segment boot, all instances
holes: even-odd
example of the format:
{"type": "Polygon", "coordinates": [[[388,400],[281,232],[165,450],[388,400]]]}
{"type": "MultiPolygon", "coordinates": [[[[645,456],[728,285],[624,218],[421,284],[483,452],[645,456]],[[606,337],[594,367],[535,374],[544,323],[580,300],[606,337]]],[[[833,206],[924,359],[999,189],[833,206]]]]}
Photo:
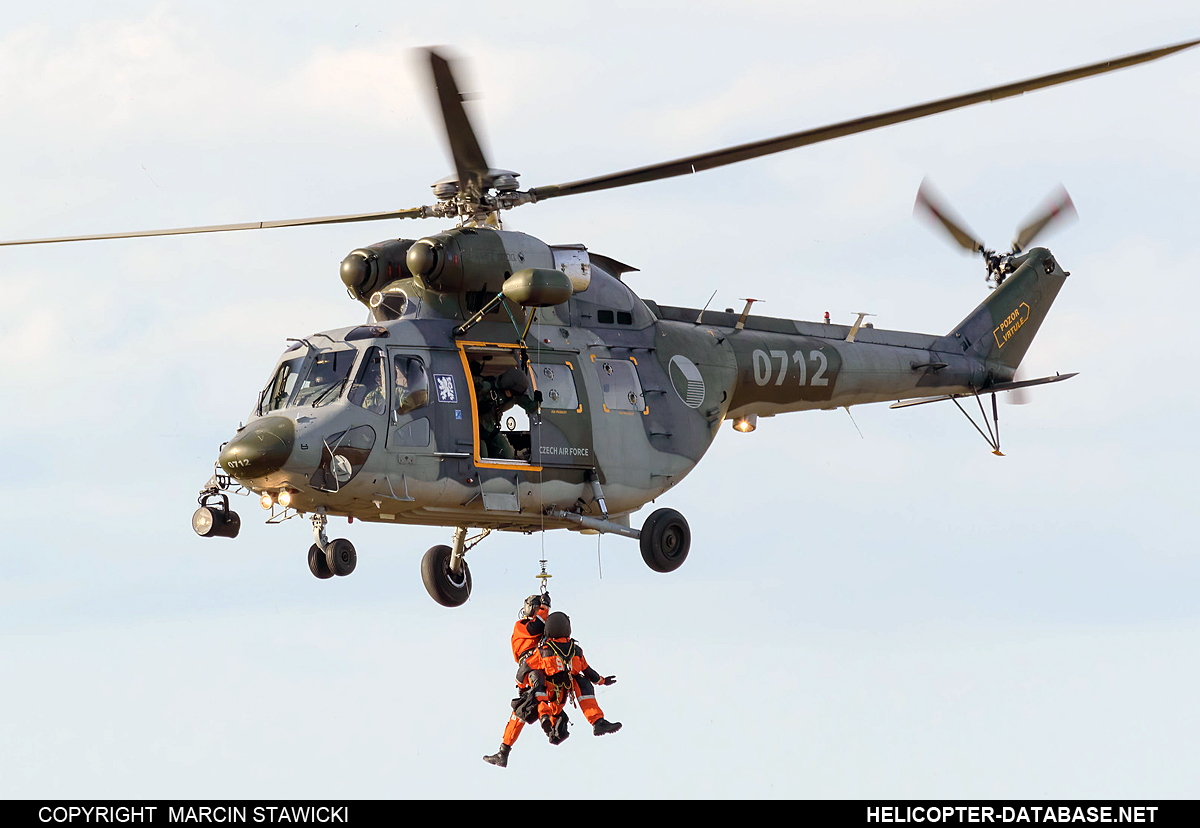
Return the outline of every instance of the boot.
{"type": "Polygon", "coordinates": [[[483,757],[484,761],[500,767],[506,767],[509,754],[511,750],[511,746],[502,743],[497,753],[483,757]]]}
{"type": "Polygon", "coordinates": [[[593,732],[595,736],[600,736],[616,732],[620,730],[622,726],[621,722],[614,723],[610,722],[603,718],[600,718],[594,723],[593,732]]]}
{"type": "Polygon", "coordinates": [[[557,743],[560,743],[566,740],[569,736],[568,724],[569,720],[564,712],[556,723],[556,729],[557,743]]]}
{"type": "Polygon", "coordinates": [[[540,718],[540,723],[549,740],[550,744],[555,745],[559,744],[560,739],[558,737],[554,720],[548,715],[542,715],[540,718]]]}

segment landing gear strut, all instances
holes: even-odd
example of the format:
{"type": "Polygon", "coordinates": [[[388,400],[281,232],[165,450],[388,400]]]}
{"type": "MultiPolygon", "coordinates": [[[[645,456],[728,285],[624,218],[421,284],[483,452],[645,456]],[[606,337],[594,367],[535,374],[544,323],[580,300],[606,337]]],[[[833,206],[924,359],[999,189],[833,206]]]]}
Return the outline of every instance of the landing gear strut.
{"type": "Polygon", "coordinates": [[[310,548],[308,554],[308,562],[310,570],[316,578],[325,579],[335,576],[345,576],[351,574],[356,567],[357,559],[355,548],[349,540],[339,538],[329,542],[325,533],[328,517],[324,514],[313,514],[311,518],[315,542],[310,548]]]}
{"type": "Polygon", "coordinates": [[[602,533],[613,533],[639,540],[643,559],[650,568],[658,572],[670,572],[680,567],[686,559],[690,546],[690,529],[684,516],[676,510],[664,508],[655,511],[648,517],[640,531],[609,520],[603,520],[557,509],[547,511],[548,516],[573,522],[590,530],[602,533]]]}
{"type": "Polygon", "coordinates": [[[467,541],[467,528],[459,526],[454,530],[453,547],[442,545],[432,547],[424,555],[421,564],[422,580],[431,597],[442,606],[451,607],[460,606],[468,600],[472,586],[471,575],[465,559],[465,553],[490,533],[490,529],[484,529],[480,534],[467,541]]]}

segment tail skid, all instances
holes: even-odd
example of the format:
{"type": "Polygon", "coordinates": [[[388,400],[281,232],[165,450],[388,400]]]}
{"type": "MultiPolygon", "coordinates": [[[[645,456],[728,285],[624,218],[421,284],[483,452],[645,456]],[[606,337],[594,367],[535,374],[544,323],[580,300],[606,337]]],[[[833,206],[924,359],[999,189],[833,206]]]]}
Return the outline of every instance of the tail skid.
{"type": "Polygon", "coordinates": [[[960,394],[898,402],[888,407],[895,409],[949,400],[954,402],[992,449],[992,453],[998,456],[1004,456],[1000,448],[1000,439],[996,395],[1002,392],[1067,380],[1078,375],[1077,373],[1061,374],[1037,379],[996,383],[970,394],[960,394]],[[979,406],[986,433],[957,400],[974,396],[979,406]],[[991,404],[992,414],[990,424],[980,396],[990,394],[992,398],[991,404]]]}

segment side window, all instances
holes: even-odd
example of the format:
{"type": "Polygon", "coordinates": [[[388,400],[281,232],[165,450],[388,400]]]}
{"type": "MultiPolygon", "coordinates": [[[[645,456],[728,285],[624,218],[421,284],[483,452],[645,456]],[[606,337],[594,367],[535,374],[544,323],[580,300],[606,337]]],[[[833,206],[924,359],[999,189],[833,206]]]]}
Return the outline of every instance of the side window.
{"type": "Polygon", "coordinates": [[[646,404],[638,376],[633,362],[628,360],[608,359],[598,359],[592,356],[603,391],[603,405],[606,412],[615,411],[642,412],[646,411],[646,404]]]}
{"type": "Polygon", "coordinates": [[[283,408],[295,387],[299,369],[303,361],[302,355],[281,363],[264,392],[259,411],[260,415],[283,408]]]}
{"type": "Polygon", "coordinates": [[[580,406],[571,367],[562,363],[550,363],[548,364],[535,364],[534,371],[539,390],[543,395],[542,408],[548,411],[565,411],[576,413],[580,406]]]}
{"type": "Polygon", "coordinates": [[[419,358],[395,354],[393,358],[393,409],[397,415],[411,412],[427,404],[429,400],[427,375],[423,363],[419,358]]]}
{"type": "Polygon", "coordinates": [[[386,386],[385,361],[379,347],[370,347],[366,353],[349,395],[349,401],[353,404],[377,414],[384,414],[386,410],[386,386]]]}

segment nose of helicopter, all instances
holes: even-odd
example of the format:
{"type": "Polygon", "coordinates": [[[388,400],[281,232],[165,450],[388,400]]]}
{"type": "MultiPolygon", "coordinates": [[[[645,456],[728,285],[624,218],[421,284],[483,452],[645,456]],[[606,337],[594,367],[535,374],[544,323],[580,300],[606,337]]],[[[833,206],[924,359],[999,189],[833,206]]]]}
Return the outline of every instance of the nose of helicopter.
{"type": "Polygon", "coordinates": [[[268,417],[251,422],[241,429],[235,437],[226,444],[219,456],[219,463],[226,473],[237,480],[250,480],[268,475],[282,468],[290,456],[295,440],[295,427],[293,422],[285,417],[268,417]]]}

